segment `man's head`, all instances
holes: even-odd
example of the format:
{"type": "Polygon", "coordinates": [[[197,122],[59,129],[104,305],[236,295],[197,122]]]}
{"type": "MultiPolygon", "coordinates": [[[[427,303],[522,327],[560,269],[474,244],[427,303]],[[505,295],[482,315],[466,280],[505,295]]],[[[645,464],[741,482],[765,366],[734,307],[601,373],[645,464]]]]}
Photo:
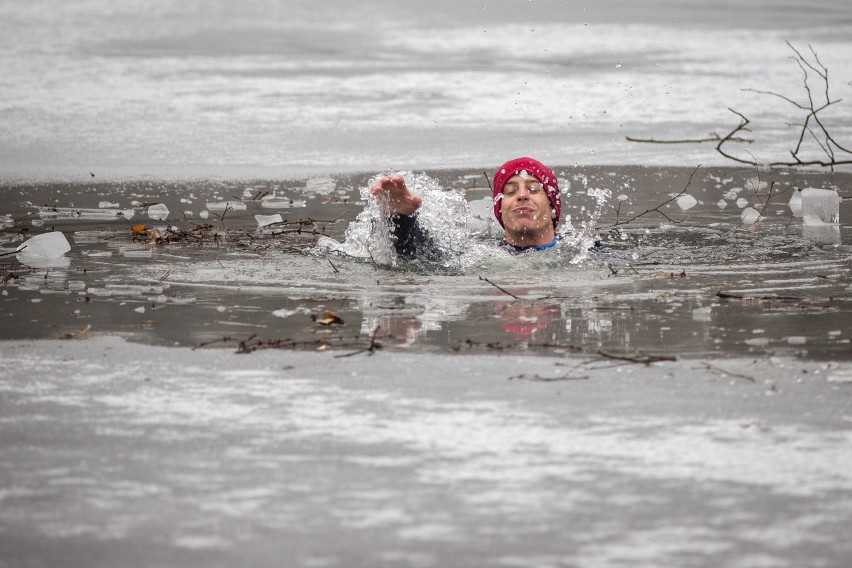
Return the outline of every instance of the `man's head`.
{"type": "Polygon", "coordinates": [[[506,239],[511,245],[524,246],[545,244],[553,239],[561,210],[561,204],[557,179],[552,170],[540,162],[528,157],[521,157],[506,162],[495,172],[493,181],[494,215],[506,231],[506,239]]]}

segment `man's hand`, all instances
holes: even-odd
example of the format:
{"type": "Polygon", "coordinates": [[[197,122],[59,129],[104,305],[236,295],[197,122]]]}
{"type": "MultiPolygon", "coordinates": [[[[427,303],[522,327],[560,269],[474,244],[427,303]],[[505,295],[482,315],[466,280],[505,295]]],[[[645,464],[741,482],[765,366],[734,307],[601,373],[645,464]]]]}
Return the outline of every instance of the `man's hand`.
{"type": "Polygon", "coordinates": [[[394,215],[412,215],[421,205],[421,198],[413,195],[407,187],[402,177],[398,175],[385,175],[376,180],[370,187],[371,194],[377,198],[382,208],[394,215]]]}

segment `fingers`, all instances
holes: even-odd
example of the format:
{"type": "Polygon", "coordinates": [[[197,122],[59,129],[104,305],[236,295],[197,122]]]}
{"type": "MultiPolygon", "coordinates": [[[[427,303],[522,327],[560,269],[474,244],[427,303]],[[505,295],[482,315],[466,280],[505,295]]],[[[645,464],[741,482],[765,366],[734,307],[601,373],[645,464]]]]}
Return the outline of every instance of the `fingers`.
{"type": "Polygon", "coordinates": [[[385,175],[376,180],[370,187],[371,194],[374,196],[383,191],[388,192],[395,190],[406,190],[404,179],[399,175],[385,175]]]}

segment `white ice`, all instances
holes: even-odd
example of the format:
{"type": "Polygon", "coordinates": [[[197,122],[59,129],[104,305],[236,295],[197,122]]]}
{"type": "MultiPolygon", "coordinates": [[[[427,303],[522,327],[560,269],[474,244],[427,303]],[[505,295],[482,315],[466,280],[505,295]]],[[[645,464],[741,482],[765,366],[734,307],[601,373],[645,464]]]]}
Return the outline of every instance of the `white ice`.
{"type": "Polygon", "coordinates": [[[275,223],[279,223],[284,222],[280,214],[274,214],[272,215],[254,215],[259,227],[264,227],[275,223]]]}
{"type": "Polygon", "coordinates": [[[797,190],[793,194],[789,202],[789,206],[794,217],[798,218],[802,218],[802,196],[801,192],[797,190]]]}
{"type": "Polygon", "coordinates": [[[16,250],[20,253],[19,257],[58,258],[70,251],[71,247],[65,236],[62,232],[56,231],[37,235],[23,242],[16,250]]]}
{"type": "Polygon", "coordinates": [[[169,210],[165,204],[154,204],[149,207],[147,211],[149,218],[162,221],[167,219],[169,214],[169,210]]]}
{"type": "Polygon", "coordinates": [[[802,209],[803,224],[808,225],[839,224],[839,207],[840,199],[838,193],[832,190],[816,188],[806,188],[801,191],[802,209]]]}
{"type": "Polygon", "coordinates": [[[747,225],[751,225],[757,222],[761,218],[760,213],[751,207],[747,207],[742,211],[741,216],[741,220],[743,224],[747,225]]]}
{"type": "Polygon", "coordinates": [[[676,201],[681,210],[685,211],[690,209],[694,207],[698,202],[693,196],[686,194],[678,197],[676,201]]]}

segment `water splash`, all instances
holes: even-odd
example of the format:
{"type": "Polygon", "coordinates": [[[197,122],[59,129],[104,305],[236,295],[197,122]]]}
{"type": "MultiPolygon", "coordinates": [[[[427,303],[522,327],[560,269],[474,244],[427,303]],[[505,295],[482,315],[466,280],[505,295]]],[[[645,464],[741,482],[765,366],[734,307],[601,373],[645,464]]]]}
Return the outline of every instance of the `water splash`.
{"type": "Polygon", "coordinates": [[[596,227],[602,203],[609,197],[608,190],[603,190],[598,206],[575,227],[569,214],[558,228],[560,241],[556,247],[531,254],[518,254],[500,244],[490,226],[471,213],[471,206],[460,192],[444,189],[437,180],[425,174],[415,174],[411,172],[393,172],[402,177],[411,192],[422,199],[422,205],[418,211],[419,224],[429,233],[440,252],[441,261],[406,260],[399,257],[394,250],[389,217],[370,194],[369,186],[381,176],[375,176],[359,193],[366,206],[347,229],[342,243],[328,237],[320,239],[315,251],[320,254],[334,253],[373,262],[378,265],[422,272],[446,272],[468,274],[483,270],[499,272],[556,268],[577,264],[586,258],[588,248],[594,244],[596,227]]]}

